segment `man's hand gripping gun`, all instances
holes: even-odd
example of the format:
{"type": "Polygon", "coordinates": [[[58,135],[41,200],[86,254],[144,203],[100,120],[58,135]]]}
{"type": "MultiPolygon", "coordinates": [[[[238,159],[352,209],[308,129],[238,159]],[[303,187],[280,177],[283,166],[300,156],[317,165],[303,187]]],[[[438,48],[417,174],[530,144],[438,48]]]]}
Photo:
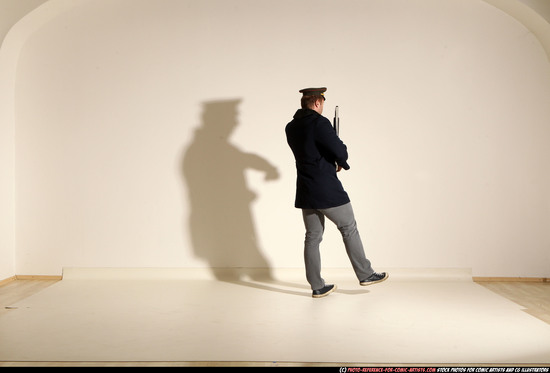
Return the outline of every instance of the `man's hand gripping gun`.
{"type": "MultiPolygon", "coordinates": [[[[339,115],[338,106],[336,106],[335,109],[335,113],[333,121],[333,127],[337,136],[339,136],[339,115]]],[[[336,165],[336,171],[339,172],[343,168],[347,170],[350,168],[346,161],[344,167],[337,164],[336,165]]]]}

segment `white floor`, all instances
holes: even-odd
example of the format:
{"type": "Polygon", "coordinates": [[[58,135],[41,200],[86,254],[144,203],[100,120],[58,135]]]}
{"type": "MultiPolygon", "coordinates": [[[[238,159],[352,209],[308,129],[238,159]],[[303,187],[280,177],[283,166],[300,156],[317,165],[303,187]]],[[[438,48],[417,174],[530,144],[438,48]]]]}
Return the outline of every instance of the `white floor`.
{"type": "Polygon", "coordinates": [[[361,288],[349,270],[325,270],[325,280],[338,284],[338,291],[325,298],[314,300],[301,271],[277,271],[277,281],[265,282],[246,280],[235,282],[218,281],[191,271],[184,275],[167,272],[120,272],[75,270],[66,272],[62,281],[10,307],[10,311],[0,317],[0,361],[177,361],[300,362],[383,364],[550,364],[550,326],[522,311],[519,306],[472,282],[466,271],[432,271],[430,276],[417,277],[405,271],[393,270],[388,282],[361,288]]]}

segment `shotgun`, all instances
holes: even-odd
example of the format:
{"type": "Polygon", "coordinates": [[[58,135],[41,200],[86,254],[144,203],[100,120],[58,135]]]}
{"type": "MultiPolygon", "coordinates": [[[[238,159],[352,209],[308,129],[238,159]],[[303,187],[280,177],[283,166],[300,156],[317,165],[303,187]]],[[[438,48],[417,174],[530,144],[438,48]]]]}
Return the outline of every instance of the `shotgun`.
{"type": "Polygon", "coordinates": [[[335,113],[333,122],[333,126],[337,136],[339,136],[339,117],[338,106],[336,106],[335,109],[335,113]]]}

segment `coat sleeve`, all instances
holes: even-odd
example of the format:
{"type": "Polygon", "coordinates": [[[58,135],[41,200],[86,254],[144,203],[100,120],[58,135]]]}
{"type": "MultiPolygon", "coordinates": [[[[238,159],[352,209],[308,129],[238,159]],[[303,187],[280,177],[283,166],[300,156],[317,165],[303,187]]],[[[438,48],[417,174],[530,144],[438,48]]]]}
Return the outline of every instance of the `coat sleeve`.
{"type": "Polygon", "coordinates": [[[336,134],[329,120],[321,115],[317,124],[315,134],[317,144],[329,161],[334,162],[346,170],[351,169],[347,162],[348,157],[347,148],[346,146],[336,134]]]}

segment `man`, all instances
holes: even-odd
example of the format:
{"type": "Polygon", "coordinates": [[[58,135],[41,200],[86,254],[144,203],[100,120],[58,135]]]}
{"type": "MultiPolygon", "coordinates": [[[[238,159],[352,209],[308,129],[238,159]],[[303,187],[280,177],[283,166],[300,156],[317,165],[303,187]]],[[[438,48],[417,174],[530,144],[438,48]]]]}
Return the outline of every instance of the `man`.
{"type": "Polygon", "coordinates": [[[306,232],[305,237],[304,254],[306,277],[311,287],[313,298],[320,298],[328,295],[336,289],[336,285],[326,284],[321,275],[321,261],[319,247],[324,231],[325,217],[334,223],[342,235],[347,254],[360,284],[364,286],[382,282],[388,278],[388,274],[375,272],[365,255],[361,239],[358,232],[350,200],[337,176],[337,172],[349,169],[347,147],[338,137],[329,120],[322,115],[324,104],[326,87],[302,89],[301,108],[295,114],[292,121],[285,128],[288,143],[296,159],[297,177],[295,207],[301,209],[306,232]]]}

